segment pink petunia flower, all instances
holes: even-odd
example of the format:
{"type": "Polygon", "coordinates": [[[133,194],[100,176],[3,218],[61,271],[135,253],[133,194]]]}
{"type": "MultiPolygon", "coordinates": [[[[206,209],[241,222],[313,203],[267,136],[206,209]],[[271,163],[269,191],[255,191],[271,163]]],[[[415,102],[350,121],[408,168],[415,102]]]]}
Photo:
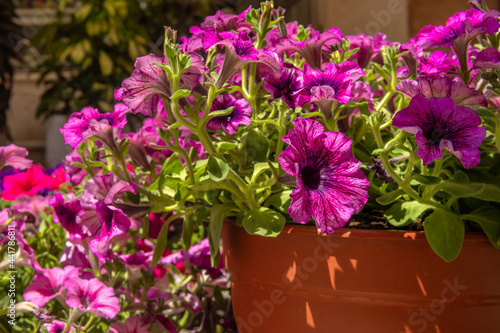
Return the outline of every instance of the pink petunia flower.
{"type": "Polygon", "coordinates": [[[133,316],[126,319],[125,323],[117,322],[112,325],[110,329],[110,333],[149,333],[150,324],[138,316],[133,316]]]}
{"type": "Polygon", "coordinates": [[[17,169],[26,169],[31,167],[32,161],[26,158],[28,152],[26,148],[21,147],[11,144],[11,145],[0,147],[0,170],[7,166],[10,166],[17,169]]]}
{"type": "Polygon", "coordinates": [[[71,308],[75,308],[85,312],[87,312],[110,319],[114,318],[120,310],[120,304],[114,292],[113,288],[107,286],[96,278],[85,280],[77,278],[73,278],[66,281],[64,285],[67,289],[66,300],[67,305],[71,308]]]}
{"type": "Polygon", "coordinates": [[[34,281],[29,285],[27,287],[23,295],[24,299],[33,303],[42,308],[46,303],[60,294],[63,290],[63,286],[66,280],[77,277],[79,274],[79,269],[73,266],[67,266],[63,268],[56,267],[49,269],[45,269],[39,274],[35,275],[34,281]]]}
{"type": "Polygon", "coordinates": [[[44,189],[53,184],[53,179],[44,173],[42,168],[38,165],[34,165],[26,171],[3,177],[3,186],[4,188],[0,196],[3,200],[11,201],[15,200],[20,195],[24,194],[28,196],[33,196],[44,190],[44,189]]]}

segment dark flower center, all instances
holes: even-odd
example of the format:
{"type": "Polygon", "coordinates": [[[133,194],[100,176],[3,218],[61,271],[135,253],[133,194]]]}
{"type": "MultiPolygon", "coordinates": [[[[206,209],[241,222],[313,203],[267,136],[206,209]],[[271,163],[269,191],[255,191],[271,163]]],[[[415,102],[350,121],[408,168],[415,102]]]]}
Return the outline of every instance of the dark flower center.
{"type": "Polygon", "coordinates": [[[321,182],[321,177],[320,175],[321,169],[316,167],[310,166],[305,166],[305,167],[301,169],[301,175],[302,181],[304,185],[311,189],[315,189],[314,190],[318,189],[321,182]]]}
{"type": "Polygon", "coordinates": [[[253,52],[254,54],[254,47],[253,43],[249,42],[236,42],[234,46],[235,50],[235,53],[240,56],[250,56],[253,52]]]}
{"type": "Polygon", "coordinates": [[[435,146],[439,145],[440,141],[447,138],[448,137],[446,131],[440,128],[433,128],[431,132],[424,136],[427,138],[427,144],[431,146],[435,146]]]}

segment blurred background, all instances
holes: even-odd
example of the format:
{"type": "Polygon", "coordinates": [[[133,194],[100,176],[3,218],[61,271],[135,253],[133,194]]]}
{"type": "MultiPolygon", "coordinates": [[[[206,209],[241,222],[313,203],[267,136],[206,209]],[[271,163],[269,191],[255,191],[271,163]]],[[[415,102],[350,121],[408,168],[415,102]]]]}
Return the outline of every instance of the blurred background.
{"type": "MultiPolygon", "coordinates": [[[[96,107],[105,112],[112,110],[114,90],[132,73],[135,58],[150,53],[161,54],[163,39],[163,25],[171,26],[178,31],[180,36],[187,34],[191,26],[200,24],[206,15],[212,15],[219,10],[231,13],[239,13],[250,6],[259,7],[260,0],[90,0],[86,1],[64,0],[0,0],[0,146],[12,143],[28,148],[30,152],[29,158],[47,167],[53,166],[66,154],[58,128],[64,124],[70,114],[88,105],[96,107]]],[[[322,31],[334,26],[339,28],[344,35],[359,34],[374,35],[377,31],[387,34],[389,40],[405,42],[425,25],[441,25],[456,12],[470,8],[465,0],[275,0],[275,7],[281,6],[287,9],[286,20],[312,26],[322,31]]],[[[499,9],[499,0],[488,0],[488,6],[492,9],[499,9]]]]}

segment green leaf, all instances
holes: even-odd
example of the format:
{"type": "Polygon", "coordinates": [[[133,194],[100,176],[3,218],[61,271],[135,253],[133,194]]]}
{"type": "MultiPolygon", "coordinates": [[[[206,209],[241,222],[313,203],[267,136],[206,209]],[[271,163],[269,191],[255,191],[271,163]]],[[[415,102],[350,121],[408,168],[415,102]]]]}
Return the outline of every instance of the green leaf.
{"type": "Polygon", "coordinates": [[[284,191],[271,195],[265,202],[265,206],[267,207],[272,206],[279,210],[279,211],[283,213],[288,214],[288,209],[290,205],[292,200],[290,196],[292,192],[292,190],[286,190],[288,191],[284,191]]]}
{"type": "MultiPolygon", "coordinates": [[[[251,182],[254,183],[255,183],[257,178],[259,175],[267,170],[271,170],[269,164],[267,163],[261,162],[263,163],[256,163],[254,166],[254,170],[251,178],[251,182]]],[[[278,167],[278,163],[272,163],[272,165],[276,168],[278,167]]]]}
{"type": "Polygon", "coordinates": [[[457,183],[461,183],[465,184],[469,183],[469,179],[468,175],[464,172],[460,170],[453,175],[453,181],[457,183]]]}
{"type": "Polygon", "coordinates": [[[494,246],[500,249],[500,210],[493,207],[482,207],[468,214],[461,215],[462,220],[468,220],[473,221],[479,224],[491,242],[494,246]]]}
{"type": "Polygon", "coordinates": [[[171,222],[175,219],[181,215],[179,214],[175,214],[166,220],[161,229],[158,235],[157,240],[152,259],[151,266],[152,268],[161,258],[163,253],[166,248],[167,244],[167,239],[169,226],[171,222]]]}
{"type": "Polygon", "coordinates": [[[388,205],[392,203],[401,197],[406,192],[402,189],[400,188],[396,190],[385,194],[377,198],[376,201],[381,205],[388,205]]]}
{"type": "Polygon", "coordinates": [[[210,112],[210,113],[207,118],[207,120],[217,117],[225,116],[230,114],[233,112],[234,108],[234,106],[232,106],[228,108],[223,110],[218,110],[210,112]]]}
{"type": "Polygon", "coordinates": [[[229,142],[218,142],[216,146],[216,147],[217,152],[220,152],[222,150],[230,150],[238,147],[238,145],[237,143],[229,142]]]}
{"type": "Polygon", "coordinates": [[[453,260],[459,255],[463,242],[465,231],[465,226],[461,219],[458,215],[442,209],[436,209],[432,214],[425,219],[424,224],[425,234],[428,241],[434,252],[446,261],[449,262],[453,260]]]}
{"type": "Polygon", "coordinates": [[[105,51],[101,50],[99,52],[99,63],[101,71],[101,73],[105,76],[107,76],[111,74],[113,69],[113,62],[111,58],[105,51]]]}
{"type": "MultiPolygon", "coordinates": [[[[473,197],[483,200],[493,202],[500,202],[500,189],[497,185],[489,184],[484,184],[484,190],[478,194],[474,195],[473,197]]],[[[500,220],[500,215],[498,219],[500,220]]]]}
{"type": "Polygon", "coordinates": [[[282,230],[284,226],[286,221],[282,214],[271,209],[264,207],[256,207],[249,212],[243,219],[243,226],[248,233],[252,235],[257,235],[269,237],[277,237],[282,230]]]}
{"type": "Polygon", "coordinates": [[[211,260],[212,266],[216,267],[218,265],[220,258],[220,248],[219,248],[221,236],[223,222],[225,217],[229,215],[236,207],[230,205],[222,204],[217,204],[212,207],[211,212],[210,221],[208,231],[209,244],[211,255],[211,260]]]}
{"type": "Polygon", "coordinates": [[[442,190],[451,195],[459,198],[466,197],[472,197],[477,195],[484,191],[485,187],[483,183],[470,183],[466,184],[449,181],[444,181],[437,185],[435,190],[442,190]]]}
{"type": "Polygon", "coordinates": [[[208,160],[207,165],[207,170],[210,178],[215,181],[220,181],[224,180],[227,176],[229,171],[229,168],[226,162],[217,156],[211,155],[208,160]]]}
{"type": "Polygon", "coordinates": [[[362,105],[358,106],[359,109],[362,115],[364,115],[368,117],[371,115],[371,111],[370,111],[367,103],[363,103],[362,105]]]}
{"type": "Polygon", "coordinates": [[[432,206],[427,205],[420,203],[417,201],[409,201],[405,202],[398,202],[393,205],[388,209],[384,215],[387,220],[394,226],[399,227],[404,226],[410,224],[420,217],[421,214],[427,210],[432,208],[432,206]]]}
{"type": "Polygon", "coordinates": [[[194,223],[193,214],[192,213],[186,215],[183,223],[182,237],[185,247],[186,250],[189,250],[190,246],[191,246],[192,236],[194,228],[194,223]]]}
{"type": "Polygon", "coordinates": [[[190,96],[191,92],[190,90],[186,89],[179,89],[172,95],[171,99],[173,100],[177,100],[181,98],[184,98],[190,96]]]}
{"type": "Polygon", "coordinates": [[[178,154],[174,153],[166,160],[165,160],[159,175],[155,182],[149,186],[148,190],[162,189],[166,179],[168,175],[169,176],[176,174],[178,175],[185,168],[180,160],[178,154]]]}
{"type": "Polygon", "coordinates": [[[411,176],[411,180],[412,179],[424,185],[434,185],[439,184],[442,180],[441,178],[432,176],[416,174],[415,174],[411,176]]]}
{"type": "Polygon", "coordinates": [[[245,148],[246,152],[251,160],[258,162],[267,162],[268,158],[270,144],[268,138],[258,129],[254,128],[249,130],[248,134],[245,140],[245,148]]]}

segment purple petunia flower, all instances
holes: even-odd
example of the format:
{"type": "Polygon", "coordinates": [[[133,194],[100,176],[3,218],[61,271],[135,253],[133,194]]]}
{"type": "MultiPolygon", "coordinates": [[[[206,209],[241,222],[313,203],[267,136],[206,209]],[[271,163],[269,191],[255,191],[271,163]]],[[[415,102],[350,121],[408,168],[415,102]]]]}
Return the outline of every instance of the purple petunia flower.
{"type": "Polygon", "coordinates": [[[452,79],[448,77],[428,77],[420,76],[417,81],[411,80],[402,80],[395,88],[406,96],[412,98],[419,94],[423,94],[426,98],[436,97],[438,98],[449,97],[453,99],[456,105],[460,105],[473,108],[482,106],[483,107],[487,107],[487,102],[484,94],[468,86],[458,77],[452,79]]]}
{"type": "Polygon", "coordinates": [[[244,99],[236,99],[232,94],[224,94],[224,95],[216,97],[211,108],[211,112],[220,110],[224,110],[234,106],[233,110],[230,114],[223,116],[218,116],[211,119],[207,124],[207,129],[218,130],[223,130],[229,135],[235,134],[238,130],[238,126],[243,125],[250,125],[252,112],[250,104],[244,99]]]}
{"type": "Polygon", "coordinates": [[[171,87],[166,73],[161,67],[151,64],[155,62],[164,63],[163,59],[153,54],[149,55],[137,58],[134,65],[135,69],[130,77],[126,79],[122,82],[122,87],[115,91],[115,99],[124,103],[130,109],[132,113],[141,113],[147,116],[151,116],[156,109],[160,96],[171,96],[171,87]]]}
{"type": "Polygon", "coordinates": [[[14,168],[21,169],[29,169],[32,165],[32,161],[26,158],[28,152],[26,148],[20,147],[13,144],[8,145],[0,147],[0,170],[7,166],[10,166],[14,168]]]}
{"type": "Polygon", "coordinates": [[[284,171],[297,178],[297,188],[291,193],[292,202],[289,208],[289,212],[294,221],[300,223],[307,223],[312,216],[322,232],[328,234],[345,225],[355,211],[358,211],[367,202],[369,182],[359,168],[360,162],[354,158],[351,149],[352,141],[342,133],[334,132],[325,132],[322,124],[310,119],[300,118],[294,122],[295,128],[291,129],[287,136],[283,136],[283,141],[290,145],[279,156],[280,163],[284,171]]]}
{"type": "Polygon", "coordinates": [[[60,223],[62,227],[68,231],[71,239],[76,238],[82,239],[92,235],[92,231],[87,229],[86,225],[81,223],[81,216],[84,214],[79,200],[75,198],[73,194],[68,194],[70,200],[66,201],[61,193],[57,193],[52,197],[51,197],[49,202],[50,206],[55,212],[54,218],[54,222],[60,223]]]}
{"type": "Polygon", "coordinates": [[[419,45],[424,48],[434,48],[443,46],[450,47],[456,43],[460,45],[465,45],[471,40],[481,34],[492,34],[498,31],[500,26],[497,17],[500,13],[494,9],[486,13],[474,8],[463,12],[459,12],[447,19],[445,26],[434,26],[430,25],[425,27],[420,30],[417,37],[419,45]]]}
{"type": "Polygon", "coordinates": [[[496,49],[491,47],[483,50],[477,55],[475,60],[474,63],[474,68],[491,68],[500,69],[500,52],[496,49]]]}
{"type": "Polygon", "coordinates": [[[66,302],[69,307],[77,309],[110,319],[114,318],[120,310],[119,302],[114,292],[113,288],[107,286],[96,278],[88,280],[73,278],[66,281],[64,285],[67,289],[66,302]]]}
{"type": "Polygon", "coordinates": [[[85,107],[79,112],[74,113],[70,116],[68,121],[60,131],[63,134],[66,144],[68,144],[74,149],[78,147],[80,143],[95,135],[109,146],[113,148],[114,142],[112,131],[114,128],[123,128],[126,122],[124,108],[120,105],[116,105],[113,113],[100,113],[99,110],[91,107],[85,107]]]}
{"type": "Polygon", "coordinates": [[[276,53],[289,52],[297,52],[304,58],[310,67],[318,70],[322,68],[323,56],[323,50],[328,51],[330,46],[338,45],[343,37],[338,29],[332,27],[327,31],[320,33],[312,28],[306,41],[298,41],[292,37],[284,38],[276,47],[276,53]]]}
{"type": "Polygon", "coordinates": [[[67,266],[63,268],[56,267],[48,269],[44,269],[42,273],[36,275],[33,282],[27,286],[23,296],[24,299],[31,302],[40,307],[44,306],[49,301],[57,296],[62,292],[65,281],[71,278],[76,278],[79,274],[79,269],[72,266],[67,266]]]}
{"type": "Polygon", "coordinates": [[[283,68],[283,69],[278,77],[272,74],[268,75],[264,81],[263,85],[264,89],[272,94],[272,99],[276,99],[281,98],[290,108],[294,109],[297,107],[298,103],[299,94],[303,87],[303,77],[301,72],[296,69],[292,68],[283,68]]]}
{"type": "Polygon", "coordinates": [[[319,70],[308,69],[305,74],[304,81],[304,88],[301,93],[305,102],[315,102],[324,111],[329,112],[334,101],[344,104],[348,104],[353,96],[352,90],[353,84],[356,80],[364,75],[364,71],[355,63],[346,61],[339,64],[332,64],[323,72],[319,70]]]}
{"type": "Polygon", "coordinates": [[[203,35],[203,47],[205,51],[217,45],[225,46],[225,53],[223,63],[220,70],[219,75],[215,84],[218,87],[222,87],[225,82],[243,66],[249,63],[254,62],[261,63],[269,67],[274,73],[279,73],[281,68],[276,53],[256,49],[252,41],[248,36],[246,32],[242,31],[238,34],[231,32],[222,32],[218,33],[212,28],[207,28],[203,35]]]}
{"type": "Polygon", "coordinates": [[[408,133],[416,134],[416,141],[418,145],[417,155],[422,158],[423,164],[427,165],[436,159],[442,157],[442,152],[445,148],[459,158],[465,168],[472,168],[480,162],[480,152],[478,148],[486,135],[486,126],[479,127],[481,123],[481,118],[475,111],[469,108],[455,104],[452,98],[434,98],[426,99],[424,95],[420,94],[412,99],[408,107],[401,110],[394,116],[392,124],[396,127],[408,133]]]}

